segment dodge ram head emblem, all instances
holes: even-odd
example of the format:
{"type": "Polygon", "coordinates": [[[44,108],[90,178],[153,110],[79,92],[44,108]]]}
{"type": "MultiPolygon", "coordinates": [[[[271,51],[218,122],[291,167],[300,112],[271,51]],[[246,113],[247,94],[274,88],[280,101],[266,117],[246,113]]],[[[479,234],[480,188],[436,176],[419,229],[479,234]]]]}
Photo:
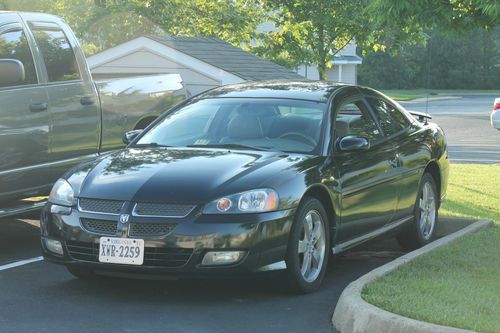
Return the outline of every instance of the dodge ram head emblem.
{"type": "Polygon", "coordinates": [[[121,214],[120,217],[120,222],[123,223],[128,223],[129,219],[129,214],[121,214]]]}

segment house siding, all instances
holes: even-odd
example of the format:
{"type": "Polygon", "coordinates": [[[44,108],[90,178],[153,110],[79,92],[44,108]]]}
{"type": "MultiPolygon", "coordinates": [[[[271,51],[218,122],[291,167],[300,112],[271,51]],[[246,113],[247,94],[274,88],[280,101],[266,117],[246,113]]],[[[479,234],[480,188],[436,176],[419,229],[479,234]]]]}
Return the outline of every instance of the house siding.
{"type": "Polygon", "coordinates": [[[220,86],[221,82],[200,73],[194,70],[181,65],[171,60],[146,50],[131,53],[91,69],[93,76],[97,79],[104,79],[144,75],[163,74],[180,74],[186,87],[191,94],[196,94],[212,88],[220,86]]]}

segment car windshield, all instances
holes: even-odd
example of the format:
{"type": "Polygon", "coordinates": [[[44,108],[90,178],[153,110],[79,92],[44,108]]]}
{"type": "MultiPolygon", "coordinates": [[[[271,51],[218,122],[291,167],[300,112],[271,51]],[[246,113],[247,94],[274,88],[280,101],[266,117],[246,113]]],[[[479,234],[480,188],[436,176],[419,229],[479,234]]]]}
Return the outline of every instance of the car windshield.
{"type": "Polygon", "coordinates": [[[139,139],[136,145],[141,145],[187,147],[202,147],[238,149],[269,150],[303,153],[315,153],[319,148],[322,135],[323,121],[327,104],[318,102],[284,99],[220,98],[209,98],[195,101],[167,115],[139,139]]]}

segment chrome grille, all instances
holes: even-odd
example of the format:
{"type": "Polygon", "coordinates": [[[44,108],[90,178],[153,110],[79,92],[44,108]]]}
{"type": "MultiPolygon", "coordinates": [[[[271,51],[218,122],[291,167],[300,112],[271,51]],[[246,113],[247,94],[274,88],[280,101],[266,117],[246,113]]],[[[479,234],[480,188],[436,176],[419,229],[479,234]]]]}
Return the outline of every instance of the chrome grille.
{"type": "Polygon", "coordinates": [[[171,231],[177,224],[157,223],[130,223],[129,236],[133,237],[162,236],[166,235],[171,232],[171,231]]]}
{"type": "MultiPolygon", "coordinates": [[[[173,268],[182,266],[186,264],[192,255],[193,249],[177,248],[161,248],[145,247],[143,266],[169,267],[173,268]]],[[[99,252],[99,244],[95,243],[72,241],[67,241],[66,246],[71,257],[76,260],[91,262],[98,262],[99,252]]]]}
{"type": "Polygon", "coordinates": [[[102,235],[115,235],[117,231],[117,222],[115,221],[101,220],[97,219],[81,218],[80,221],[84,229],[90,232],[102,235]]]}
{"type": "Polygon", "coordinates": [[[175,204],[151,203],[137,203],[133,210],[133,216],[147,216],[168,217],[172,217],[181,218],[186,216],[193,210],[195,206],[191,205],[175,204]]]}
{"type": "Polygon", "coordinates": [[[79,198],[79,210],[83,211],[108,214],[116,214],[116,215],[120,214],[122,207],[124,203],[123,201],[111,200],[91,199],[85,198],[79,198]]]}

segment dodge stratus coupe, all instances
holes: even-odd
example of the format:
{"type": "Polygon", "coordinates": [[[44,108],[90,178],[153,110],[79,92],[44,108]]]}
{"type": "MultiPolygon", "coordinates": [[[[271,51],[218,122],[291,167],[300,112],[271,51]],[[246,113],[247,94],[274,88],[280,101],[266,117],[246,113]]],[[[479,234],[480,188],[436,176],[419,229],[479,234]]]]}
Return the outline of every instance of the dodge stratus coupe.
{"type": "Polygon", "coordinates": [[[449,165],[446,141],[442,129],[422,114],[411,114],[389,98],[369,88],[324,82],[267,81],[220,87],[189,99],[166,112],[144,130],[129,132],[123,138],[129,144],[125,149],[104,155],[70,170],[54,186],[42,215],[42,245],[45,259],[64,265],[77,277],[88,278],[103,274],[132,276],[144,274],[186,276],[227,276],[283,269],[288,282],[297,292],[308,292],[318,289],[323,279],[330,256],[386,233],[393,233],[404,248],[416,248],[433,240],[440,204],[446,193],[449,165]]]}

